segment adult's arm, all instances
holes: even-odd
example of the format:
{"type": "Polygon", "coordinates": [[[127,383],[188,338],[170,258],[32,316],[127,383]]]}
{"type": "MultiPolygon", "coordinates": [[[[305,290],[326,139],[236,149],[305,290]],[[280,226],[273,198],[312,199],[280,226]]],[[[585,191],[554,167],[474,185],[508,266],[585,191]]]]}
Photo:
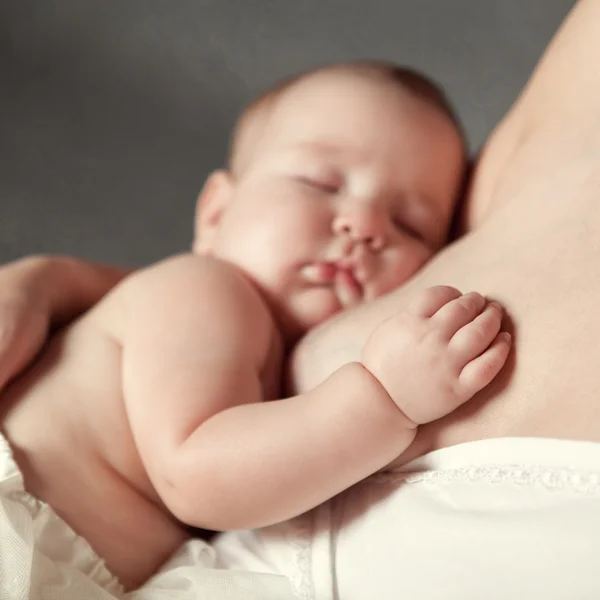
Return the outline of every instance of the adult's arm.
{"type": "Polygon", "coordinates": [[[50,331],[76,317],[97,302],[119,281],[128,273],[127,269],[106,266],[62,256],[32,256],[12,262],[0,267],[0,387],[26,367],[42,347],[50,331]]]}

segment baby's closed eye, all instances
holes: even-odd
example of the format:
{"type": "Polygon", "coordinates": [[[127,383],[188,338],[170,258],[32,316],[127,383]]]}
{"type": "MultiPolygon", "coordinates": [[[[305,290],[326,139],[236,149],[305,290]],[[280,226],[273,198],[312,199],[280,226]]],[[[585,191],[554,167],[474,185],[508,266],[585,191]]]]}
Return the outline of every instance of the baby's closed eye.
{"type": "Polygon", "coordinates": [[[338,181],[333,179],[309,175],[297,175],[293,177],[297,182],[318,191],[330,194],[334,194],[339,192],[341,188],[341,183],[338,181]]]}
{"type": "Polygon", "coordinates": [[[418,241],[422,242],[426,242],[427,240],[422,228],[412,223],[403,215],[392,215],[391,220],[395,229],[402,233],[406,234],[418,241]]]}
{"type": "Polygon", "coordinates": [[[341,191],[345,183],[343,173],[338,169],[326,164],[309,164],[302,165],[295,169],[292,176],[294,180],[302,185],[319,192],[329,194],[335,194],[341,191]]]}

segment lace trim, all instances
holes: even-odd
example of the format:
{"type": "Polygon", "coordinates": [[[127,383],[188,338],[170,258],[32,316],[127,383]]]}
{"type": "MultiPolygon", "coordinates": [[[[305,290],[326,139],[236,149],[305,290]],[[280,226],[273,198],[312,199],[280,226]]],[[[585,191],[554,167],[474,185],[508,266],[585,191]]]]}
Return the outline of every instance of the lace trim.
{"type": "MultiPolygon", "coordinates": [[[[600,471],[588,471],[573,469],[513,464],[485,465],[427,471],[415,473],[405,473],[391,471],[374,475],[364,481],[379,484],[392,484],[405,483],[409,484],[460,481],[483,482],[492,484],[499,483],[511,483],[517,485],[542,487],[551,492],[569,491],[584,495],[600,495],[600,471]]],[[[290,546],[294,548],[296,557],[296,568],[293,573],[288,574],[294,595],[300,600],[314,600],[315,592],[312,577],[312,545],[314,530],[314,510],[287,523],[286,537],[290,546]]]]}
{"type": "Polygon", "coordinates": [[[417,473],[410,473],[390,472],[379,474],[373,477],[374,482],[385,484],[403,482],[411,484],[416,483],[429,483],[466,480],[476,482],[498,483],[507,482],[518,485],[543,487],[552,492],[566,490],[585,495],[600,495],[600,472],[561,468],[553,468],[538,466],[511,464],[492,465],[474,466],[443,470],[436,470],[417,473]]]}
{"type": "Polygon", "coordinates": [[[287,541],[295,550],[296,558],[296,568],[293,573],[288,574],[294,595],[300,600],[314,600],[315,594],[311,573],[312,547],[312,542],[314,523],[312,516],[314,512],[311,512],[300,516],[288,522],[287,541]]]}

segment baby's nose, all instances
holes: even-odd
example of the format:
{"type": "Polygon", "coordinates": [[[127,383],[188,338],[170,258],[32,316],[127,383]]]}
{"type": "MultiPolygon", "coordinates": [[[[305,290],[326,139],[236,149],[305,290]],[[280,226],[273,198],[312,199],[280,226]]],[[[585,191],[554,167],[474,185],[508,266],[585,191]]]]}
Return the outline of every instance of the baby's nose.
{"type": "Polygon", "coordinates": [[[333,230],[335,234],[348,237],[354,242],[366,244],[371,250],[377,251],[382,249],[385,244],[385,220],[375,207],[356,207],[351,210],[347,210],[338,214],[334,219],[333,226],[333,230]]]}

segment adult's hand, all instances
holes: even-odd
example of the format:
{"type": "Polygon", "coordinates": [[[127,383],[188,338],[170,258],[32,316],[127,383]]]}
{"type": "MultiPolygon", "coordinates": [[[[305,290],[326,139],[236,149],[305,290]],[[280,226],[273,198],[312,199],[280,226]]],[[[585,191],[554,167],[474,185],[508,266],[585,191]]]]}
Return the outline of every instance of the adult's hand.
{"type": "Polygon", "coordinates": [[[127,270],[109,267],[65,257],[41,256],[31,256],[0,267],[0,388],[29,365],[44,344],[52,328],[62,325],[83,312],[94,304],[126,274],[127,270]]]}

